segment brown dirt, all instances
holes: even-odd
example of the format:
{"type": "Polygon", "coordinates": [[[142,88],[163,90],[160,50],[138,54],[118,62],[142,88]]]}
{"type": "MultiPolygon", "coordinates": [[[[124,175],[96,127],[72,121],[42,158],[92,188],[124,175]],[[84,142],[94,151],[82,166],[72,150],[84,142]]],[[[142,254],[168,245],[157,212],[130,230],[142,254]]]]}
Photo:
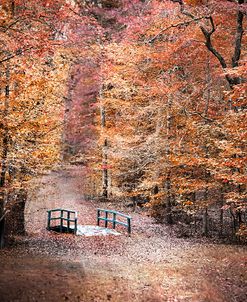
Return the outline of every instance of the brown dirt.
{"type": "MultiPolygon", "coordinates": [[[[86,237],[55,233],[46,231],[46,210],[57,207],[69,208],[79,211],[79,224],[95,224],[96,209],[98,205],[94,202],[83,200],[81,193],[83,178],[83,168],[77,167],[68,167],[62,171],[52,173],[35,182],[36,189],[30,193],[25,212],[27,236],[16,238],[16,245],[1,251],[0,256],[1,277],[0,282],[0,301],[19,301],[23,302],[34,301],[81,301],[85,302],[110,301],[157,302],[161,301],[174,302],[247,302],[247,256],[245,247],[199,242],[175,238],[167,227],[157,224],[148,216],[138,213],[129,213],[133,218],[133,233],[130,238],[122,229],[123,235],[119,236],[95,237],[86,237]]],[[[102,207],[115,208],[119,206],[105,203],[102,207]]]]}

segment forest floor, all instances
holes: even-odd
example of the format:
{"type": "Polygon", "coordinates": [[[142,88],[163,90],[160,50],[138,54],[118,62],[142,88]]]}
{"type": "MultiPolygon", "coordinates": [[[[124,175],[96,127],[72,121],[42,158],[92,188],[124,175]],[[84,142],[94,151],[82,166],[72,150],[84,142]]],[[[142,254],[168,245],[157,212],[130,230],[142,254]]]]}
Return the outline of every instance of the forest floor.
{"type": "MultiPolygon", "coordinates": [[[[67,167],[67,169],[44,176],[36,182],[36,188],[29,197],[26,207],[26,224],[27,236],[16,238],[16,244],[0,252],[0,265],[1,269],[0,288],[0,301],[4,302],[15,301],[27,302],[32,301],[68,301],[99,302],[104,301],[123,302],[181,302],[191,301],[198,302],[247,302],[247,257],[246,248],[242,246],[207,243],[190,239],[182,239],[174,237],[167,226],[156,224],[154,220],[143,213],[129,213],[133,218],[133,233],[130,237],[121,229],[122,235],[118,236],[97,236],[89,237],[55,233],[46,231],[46,210],[58,207],[73,209],[79,211],[79,224],[95,225],[97,203],[92,201],[85,201],[81,195],[83,167],[67,167]]],[[[123,210],[114,204],[102,204],[101,207],[123,210]]],[[[128,208],[125,212],[132,211],[128,208]]]]}

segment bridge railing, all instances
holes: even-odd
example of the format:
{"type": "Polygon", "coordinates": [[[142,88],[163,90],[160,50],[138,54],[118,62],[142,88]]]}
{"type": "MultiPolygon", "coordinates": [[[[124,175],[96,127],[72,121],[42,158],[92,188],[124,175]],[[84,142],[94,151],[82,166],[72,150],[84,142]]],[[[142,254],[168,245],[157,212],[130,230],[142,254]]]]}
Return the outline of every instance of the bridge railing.
{"type": "Polygon", "coordinates": [[[112,210],[99,209],[98,207],[97,212],[97,223],[98,227],[100,225],[100,221],[104,221],[104,225],[107,229],[109,221],[112,225],[113,229],[115,229],[117,224],[122,225],[126,227],[129,234],[131,234],[131,217],[122,213],[112,210]],[[121,221],[116,218],[119,216],[124,218],[122,219],[126,219],[126,222],[121,221]],[[103,213],[103,217],[102,215],[103,213]]]}
{"type": "Polygon", "coordinates": [[[72,210],[62,209],[53,209],[47,211],[48,215],[47,224],[47,230],[54,230],[62,232],[66,232],[71,233],[72,231],[75,235],[77,231],[77,212],[72,210]],[[54,221],[55,223],[52,222],[54,221]]]}

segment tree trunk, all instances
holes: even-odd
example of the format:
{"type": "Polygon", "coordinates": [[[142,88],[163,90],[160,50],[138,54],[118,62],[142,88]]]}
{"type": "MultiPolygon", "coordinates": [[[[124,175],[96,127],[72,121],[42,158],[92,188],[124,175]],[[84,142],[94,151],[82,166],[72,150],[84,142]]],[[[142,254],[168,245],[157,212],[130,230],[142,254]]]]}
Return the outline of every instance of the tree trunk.
{"type": "Polygon", "coordinates": [[[4,216],[4,206],[5,202],[4,199],[4,194],[2,191],[0,194],[0,249],[4,247],[4,236],[5,220],[3,214],[4,216]]]}
{"type": "Polygon", "coordinates": [[[173,223],[172,214],[172,204],[171,187],[171,182],[170,171],[168,171],[166,179],[166,182],[165,187],[167,195],[166,198],[166,222],[167,224],[171,224],[173,223]]]}
{"type": "Polygon", "coordinates": [[[0,183],[0,187],[4,187],[6,178],[7,166],[8,149],[9,137],[9,132],[8,128],[7,119],[9,112],[9,98],[10,90],[9,86],[10,74],[9,62],[6,68],[6,74],[5,72],[6,79],[5,94],[5,98],[3,114],[3,138],[2,143],[1,166],[0,183]]]}
{"type": "Polygon", "coordinates": [[[172,197],[171,186],[172,188],[171,181],[171,165],[170,161],[171,149],[171,118],[172,120],[171,111],[172,102],[171,100],[171,96],[168,96],[167,113],[167,118],[166,123],[167,129],[166,133],[167,137],[166,154],[167,158],[167,172],[165,184],[166,196],[166,215],[165,219],[167,224],[171,224],[173,223],[172,214],[172,197]]]}
{"type": "MultiPolygon", "coordinates": [[[[198,233],[197,232],[197,213],[195,209],[194,220],[194,234],[198,233]]],[[[194,193],[191,193],[191,200],[193,203],[193,204],[195,208],[196,200],[196,192],[192,192],[194,193]]],[[[193,230],[191,232],[192,234],[190,235],[193,235],[193,230]]],[[[192,229],[192,224],[191,227],[192,229]]]]}
{"type": "Polygon", "coordinates": [[[205,106],[204,113],[206,117],[208,115],[208,111],[211,97],[211,84],[212,80],[211,75],[210,61],[210,57],[208,54],[207,58],[205,74],[206,72],[206,76],[205,81],[206,87],[204,96],[205,102],[205,106]]]}
{"type": "Polygon", "coordinates": [[[221,205],[220,212],[220,222],[219,237],[222,238],[223,236],[223,232],[224,216],[224,210],[221,208],[224,206],[224,202],[223,193],[221,189],[221,200],[220,207],[221,205]]]}
{"type": "Polygon", "coordinates": [[[203,233],[207,238],[208,234],[208,208],[206,207],[203,214],[203,233]]]}
{"type": "Polygon", "coordinates": [[[107,153],[108,144],[107,139],[105,139],[103,149],[102,156],[103,154],[103,158],[102,162],[103,164],[102,185],[102,193],[103,197],[108,198],[108,170],[107,166],[108,162],[107,153]]]}
{"type": "Polygon", "coordinates": [[[15,0],[11,0],[11,12],[13,18],[15,15],[15,0]]]}
{"type": "Polygon", "coordinates": [[[230,208],[230,212],[232,220],[232,236],[235,237],[236,235],[237,228],[236,217],[234,213],[232,208],[230,208]]]}
{"type": "MultiPolygon", "coordinates": [[[[6,182],[7,162],[8,155],[9,133],[8,128],[7,119],[9,112],[9,98],[10,90],[9,86],[10,76],[10,70],[9,63],[7,63],[5,74],[6,83],[5,90],[5,98],[3,116],[3,132],[2,147],[1,162],[0,183],[0,188],[4,187],[6,182]]],[[[4,245],[4,234],[5,218],[4,213],[6,200],[5,195],[2,191],[2,195],[0,197],[0,247],[1,249],[4,245]]]]}
{"type": "MultiPolygon", "coordinates": [[[[107,168],[108,162],[108,141],[106,137],[104,140],[104,142],[102,148],[102,195],[104,198],[108,198],[108,187],[109,183],[108,174],[108,166],[107,168]]],[[[106,116],[105,109],[102,105],[100,109],[101,121],[101,130],[104,137],[104,133],[106,124],[106,116]]]]}

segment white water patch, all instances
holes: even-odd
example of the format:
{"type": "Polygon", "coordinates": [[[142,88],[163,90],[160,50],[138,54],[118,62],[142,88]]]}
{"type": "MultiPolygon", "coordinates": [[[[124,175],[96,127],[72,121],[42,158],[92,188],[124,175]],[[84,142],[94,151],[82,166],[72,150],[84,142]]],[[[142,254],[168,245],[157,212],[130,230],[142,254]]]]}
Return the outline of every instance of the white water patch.
{"type": "Polygon", "coordinates": [[[83,236],[102,236],[113,235],[117,235],[115,236],[121,235],[120,233],[113,229],[110,229],[97,226],[87,225],[78,225],[77,227],[77,231],[76,235],[83,236]]]}

